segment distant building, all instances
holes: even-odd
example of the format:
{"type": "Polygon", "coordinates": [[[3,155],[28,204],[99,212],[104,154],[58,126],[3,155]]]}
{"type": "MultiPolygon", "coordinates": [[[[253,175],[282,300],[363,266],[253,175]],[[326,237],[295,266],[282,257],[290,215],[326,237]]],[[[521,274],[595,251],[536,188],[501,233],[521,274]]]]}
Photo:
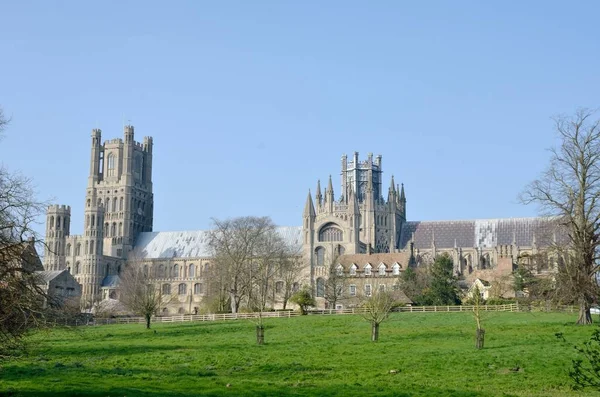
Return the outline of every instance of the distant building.
{"type": "MultiPolygon", "coordinates": [[[[478,277],[488,279],[496,274],[510,273],[514,264],[535,257],[557,237],[550,222],[541,218],[520,218],[441,221],[407,221],[407,198],[404,186],[396,184],[393,175],[384,198],[382,157],[370,154],[361,162],[357,152],[350,160],[344,155],[341,162],[341,188],[336,199],[331,176],[323,193],[319,181],[314,196],[309,193],[302,216],[302,226],[279,227],[278,231],[287,243],[298,248],[306,260],[306,283],[311,285],[321,308],[326,305],[324,287],[333,267],[347,277],[346,296],[365,296],[377,289],[393,289],[401,272],[408,267],[432,262],[438,254],[447,253],[453,258],[456,276],[473,280],[478,277]]],[[[101,142],[101,130],[92,130],[90,170],[86,189],[84,235],[70,236],[70,207],[65,205],[50,205],[47,213],[45,269],[49,271],[68,270],[82,286],[82,301],[87,307],[97,300],[118,298],[119,275],[127,260],[134,261],[152,276],[166,298],[162,313],[194,313],[202,305],[207,293],[207,273],[212,259],[206,241],[207,231],[153,232],[152,137],[145,137],[142,143],[134,141],[134,126],[125,126],[123,138],[101,142]]],[[[535,269],[541,273],[554,271],[552,266],[535,269]]],[[[273,305],[277,306],[278,295],[274,294],[273,305]]]]}

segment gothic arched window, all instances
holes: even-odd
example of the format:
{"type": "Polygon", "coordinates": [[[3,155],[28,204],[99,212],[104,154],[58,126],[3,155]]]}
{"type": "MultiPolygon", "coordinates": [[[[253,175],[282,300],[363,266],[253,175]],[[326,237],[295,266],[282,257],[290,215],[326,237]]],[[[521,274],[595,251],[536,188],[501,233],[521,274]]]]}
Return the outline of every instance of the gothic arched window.
{"type": "Polygon", "coordinates": [[[343,233],[341,229],[337,225],[333,223],[329,223],[322,227],[319,233],[319,241],[323,242],[338,241],[343,241],[343,233]]]}
{"type": "Polygon", "coordinates": [[[171,285],[166,283],[162,285],[162,295],[170,295],[171,293],[171,285]]]}
{"type": "Polygon", "coordinates": [[[173,268],[173,277],[180,277],[179,265],[177,264],[175,264],[173,268]]]}
{"type": "Polygon", "coordinates": [[[178,291],[179,295],[185,295],[187,291],[187,285],[183,283],[180,283],[178,287],[178,291]]]}
{"type": "Polygon", "coordinates": [[[110,176],[114,176],[115,172],[115,157],[113,153],[110,153],[107,158],[107,175],[110,176]]]}
{"type": "Polygon", "coordinates": [[[197,284],[194,284],[194,293],[195,295],[199,295],[203,293],[203,284],[199,283],[195,283],[197,284]]]}
{"type": "Polygon", "coordinates": [[[324,297],[325,289],[325,283],[323,278],[317,278],[316,283],[316,297],[324,297]]]}
{"type": "Polygon", "coordinates": [[[316,265],[319,266],[324,266],[325,254],[325,248],[323,247],[318,247],[315,249],[316,259],[316,265]]]}

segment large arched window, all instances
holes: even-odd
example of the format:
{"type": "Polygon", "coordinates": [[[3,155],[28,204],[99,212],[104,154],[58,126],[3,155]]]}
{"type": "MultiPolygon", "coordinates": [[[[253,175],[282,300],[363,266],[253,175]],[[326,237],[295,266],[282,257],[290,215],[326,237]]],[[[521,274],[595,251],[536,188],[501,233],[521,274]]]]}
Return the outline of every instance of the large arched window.
{"type": "Polygon", "coordinates": [[[339,241],[343,241],[343,233],[341,229],[337,225],[333,223],[329,223],[324,225],[319,232],[319,241],[324,242],[339,241]]]}
{"type": "Polygon", "coordinates": [[[75,255],[77,256],[81,255],[81,243],[78,243],[76,246],[76,250],[75,255]]]}
{"type": "Polygon", "coordinates": [[[194,284],[194,293],[195,295],[199,295],[203,293],[203,284],[199,283],[195,283],[197,284],[194,284]]]}
{"type": "Polygon", "coordinates": [[[66,246],[66,255],[69,256],[71,255],[71,245],[69,242],[66,246]]]}
{"type": "Polygon", "coordinates": [[[325,291],[325,282],[323,278],[317,278],[316,283],[316,297],[324,297],[325,291]]]}
{"type": "Polygon", "coordinates": [[[178,287],[178,291],[179,295],[185,295],[187,291],[187,285],[183,283],[180,283],[178,287]]]}
{"type": "Polygon", "coordinates": [[[324,266],[325,256],[325,248],[323,247],[317,247],[315,250],[316,261],[316,265],[319,266],[324,266]]]}
{"type": "Polygon", "coordinates": [[[173,277],[180,277],[180,269],[178,264],[175,264],[173,268],[173,277]]]}
{"type": "Polygon", "coordinates": [[[115,174],[115,157],[113,153],[109,153],[108,157],[107,158],[107,175],[110,176],[114,176],[115,174]]]}
{"type": "Polygon", "coordinates": [[[163,264],[160,264],[158,267],[158,277],[165,277],[165,268],[163,264]]]}
{"type": "Polygon", "coordinates": [[[162,295],[170,295],[171,293],[171,285],[166,283],[162,285],[162,295]]]}

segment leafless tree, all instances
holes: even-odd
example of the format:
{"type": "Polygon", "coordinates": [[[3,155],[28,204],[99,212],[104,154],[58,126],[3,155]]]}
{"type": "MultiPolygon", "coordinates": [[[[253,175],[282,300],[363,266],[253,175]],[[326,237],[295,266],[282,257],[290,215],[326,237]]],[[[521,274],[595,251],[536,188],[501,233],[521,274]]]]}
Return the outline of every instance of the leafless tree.
{"type": "Polygon", "coordinates": [[[284,310],[285,310],[290,299],[294,293],[298,292],[300,285],[304,278],[304,271],[306,264],[300,252],[290,250],[286,256],[282,258],[279,264],[279,280],[283,283],[281,292],[282,306],[284,310]]]}
{"type": "MultiPolygon", "coordinates": [[[[43,270],[35,249],[35,244],[39,242],[34,226],[36,219],[45,210],[45,203],[40,202],[35,199],[36,195],[32,188],[30,179],[16,173],[11,172],[0,163],[0,348],[15,345],[27,330],[44,325],[47,318],[49,311],[55,304],[53,297],[48,295],[41,286],[41,282],[37,277],[34,271],[43,270]]],[[[0,107],[0,136],[8,122],[0,107]]]]}
{"type": "Polygon", "coordinates": [[[367,321],[371,323],[372,332],[371,333],[371,340],[374,342],[378,341],[379,335],[379,325],[388,318],[390,313],[396,301],[394,294],[388,291],[383,291],[375,290],[371,296],[366,298],[361,306],[364,310],[362,317],[367,321]]]}
{"type": "Polygon", "coordinates": [[[328,278],[325,284],[324,297],[331,308],[335,309],[337,304],[347,298],[347,279],[342,267],[338,268],[337,258],[330,263],[328,271],[328,278]]]}
{"type": "Polygon", "coordinates": [[[598,269],[598,257],[600,218],[600,119],[594,119],[595,111],[583,109],[576,112],[574,116],[562,116],[555,119],[555,127],[561,141],[560,146],[552,149],[550,165],[540,178],[529,184],[520,196],[523,203],[535,203],[539,205],[544,215],[553,217],[566,232],[568,239],[567,244],[562,246],[555,245],[556,254],[564,262],[558,267],[559,273],[557,279],[563,292],[580,306],[577,324],[591,324],[590,307],[598,295],[598,286],[595,276],[598,269]]]}
{"type": "Polygon", "coordinates": [[[275,226],[269,217],[240,217],[222,221],[213,218],[213,230],[209,233],[208,244],[212,251],[215,271],[220,273],[230,296],[231,313],[237,313],[243,299],[248,298],[252,291],[253,285],[252,263],[259,258],[259,254],[264,256],[265,240],[275,233],[275,226]]]}
{"type": "Polygon", "coordinates": [[[476,349],[483,349],[484,345],[484,341],[485,331],[482,327],[482,313],[485,302],[480,291],[478,286],[476,284],[471,292],[471,298],[473,306],[473,316],[475,320],[476,324],[476,349]]]}
{"type": "Polygon", "coordinates": [[[147,330],[151,327],[151,319],[159,310],[163,302],[163,298],[160,286],[153,282],[150,276],[139,263],[134,259],[128,261],[128,264],[120,276],[119,288],[120,292],[120,300],[123,305],[132,312],[145,318],[147,330]]]}

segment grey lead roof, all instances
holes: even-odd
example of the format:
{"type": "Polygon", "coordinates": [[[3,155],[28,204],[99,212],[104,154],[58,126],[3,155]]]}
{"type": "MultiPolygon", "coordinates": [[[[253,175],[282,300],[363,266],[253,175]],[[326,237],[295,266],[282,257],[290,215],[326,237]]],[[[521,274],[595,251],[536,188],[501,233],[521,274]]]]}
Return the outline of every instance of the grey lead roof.
{"type": "MultiPolygon", "coordinates": [[[[431,248],[434,240],[436,248],[469,247],[475,247],[488,248],[500,245],[509,245],[515,242],[517,246],[532,246],[535,235],[536,245],[548,245],[553,238],[556,224],[553,220],[546,218],[506,218],[504,219],[486,219],[451,221],[431,221],[421,222],[417,221],[407,222],[403,225],[400,242],[400,248],[407,248],[410,241],[414,234],[414,246],[419,249],[431,248]]],[[[557,233],[557,239],[561,240],[561,233],[557,233]]]]}
{"type": "Polygon", "coordinates": [[[35,271],[36,276],[42,281],[46,283],[50,282],[52,280],[58,276],[64,271],[67,271],[63,269],[64,270],[52,271],[35,271]]]}
{"type": "MultiPolygon", "coordinates": [[[[436,248],[469,247],[476,247],[487,248],[499,245],[511,245],[515,241],[518,246],[531,246],[535,235],[536,244],[540,246],[548,246],[554,237],[555,223],[549,218],[506,218],[504,219],[487,219],[444,221],[411,221],[403,224],[399,244],[400,249],[406,249],[414,233],[415,248],[422,249],[431,248],[434,240],[436,248]]],[[[212,257],[207,242],[208,230],[197,230],[195,231],[149,232],[140,233],[136,241],[133,253],[136,257],[148,259],[190,258],[212,257]]],[[[289,226],[276,228],[284,241],[299,252],[302,247],[302,226],[289,226]]],[[[558,240],[565,236],[557,233],[558,240]]]]}
{"type": "MultiPolygon", "coordinates": [[[[133,256],[146,259],[192,258],[201,257],[209,258],[211,255],[208,245],[208,230],[198,230],[196,231],[152,232],[144,232],[139,234],[136,240],[133,256]]],[[[276,230],[288,245],[295,249],[300,250],[302,245],[302,227],[277,227],[276,230]]]]}

